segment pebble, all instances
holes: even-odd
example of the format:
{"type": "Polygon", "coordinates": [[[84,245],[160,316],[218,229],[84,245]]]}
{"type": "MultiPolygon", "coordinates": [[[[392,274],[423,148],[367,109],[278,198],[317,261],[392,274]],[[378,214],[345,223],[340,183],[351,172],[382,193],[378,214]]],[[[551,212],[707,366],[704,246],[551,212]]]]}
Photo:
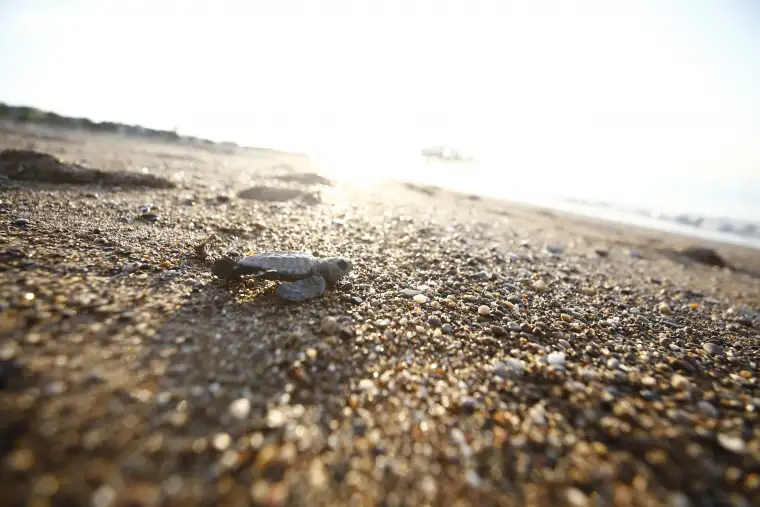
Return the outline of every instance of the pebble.
{"type": "Polygon", "coordinates": [[[658,306],[658,311],[663,314],[668,315],[672,314],[672,311],[669,305],[665,303],[660,303],[658,306]]]}
{"type": "Polygon", "coordinates": [[[336,318],[332,316],[327,316],[322,319],[320,326],[321,332],[327,335],[334,335],[338,333],[340,326],[336,318]]]}
{"type": "Polygon", "coordinates": [[[475,410],[477,406],[477,401],[472,396],[468,396],[463,398],[460,407],[462,412],[466,414],[472,414],[475,410]]]}
{"type": "Polygon", "coordinates": [[[553,352],[548,355],[547,359],[549,363],[554,366],[564,366],[565,362],[565,354],[561,352],[553,352]]]}
{"type": "Polygon", "coordinates": [[[524,370],[524,365],[518,360],[513,358],[509,358],[502,361],[497,361],[492,366],[493,373],[503,378],[508,378],[514,375],[521,374],[524,370]]]}
{"type": "Polygon", "coordinates": [[[234,401],[230,406],[229,411],[231,415],[237,419],[245,419],[249,414],[251,409],[251,405],[250,401],[246,398],[241,398],[234,401]]]}
{"type": "Polygon", "coordinates": [[[499,336],[499,337],[507,335],[507,331],[502,327],[497,325],[493,325],[490,329],[495,336],[499,336]]]}
{"type": "Polygon", "coordinates": [[[137,263],[127,264],[121,267],[121,270],[125,272],[134,272],[138,270],[142,267],[141,263],[137,263]]]}
{"type": "Polygon", "coordinates": [[[747,446],[746,442],[742,439],[738,437],[734,437],[723,433],[718,433],[716,438],[719,444],[724,448],[736,454],[743,454],[747,452],[747,446]]]}
{"type": "Polygon", "coordinates": [[[399,292],[405,297],[412,298],[418,295],[420,295],[420,291],[415,289],[411,289],[407,288],[408,289],[403,289],[399,292]]]}
{"type": "Polygon", "coordinates": [[[18,227],[24,227],[29,225],[29,220],[24,218],[14,220],[11,224],[12,225],[18,227]]]}
{"type": "Polygon", "coordinates": [[[390,325],[390,320],[388,319],[381,319],[383,320],[376,321],[375,324],[378,328],[383,329],[384,329],[390,325]]]}
{"type": "Polygon", "coordinates": [[[482,316],[486,316],[490,315],[491,311],[490,307],[486,305],[482,305],[478,307],[477,312],[478,314],[482,316]]]}
{"type": "Polygon", "coordinates": [[[714,405],[709,402],[705,400],[700,400],[697,404],[698,409],[702,412],[709,417],[713,418],[717,418],[719,416],[719,412],[714,405]]]}
{"type": "Polygon", "coordinates": [[[92,494],[90,503],[92,507],[111,507],[115,505],[117,500],[117,493],[114,488],[108,485],[102,485],[96,490],[92,494]]]}
{"type": "Polygon", "coordinates": [[[534,282],[533,282],[532,286],[534,290],[538,291],[542,291],[546,290],[547,286],[547,284],[542,280],[538,280],[534,282]]]}
{"type": "Polygon", "coordinates": [[[688,379],[682,375],[678,374],[674,374],[671,379],[671,385],[674,389],[681,390],[685,390],[690,387],[690,383],[688,379]]]}
{"type": "Polygon", "coordinates": [[[672,492],[668,494],[667,501],[667,507],[693,507],[693,504],[686,494],[682,492],[672,492]]]}
{"type": "Polygon", "coordinates": [[[447,323],[445,325],[444,323],[441,329],[441,330],[443,334],[450,334],[453,332],[453,328],[451,324],[447,323]]]}
{"type": "Polygon", "coordinates": [[[613,369],[613,370],[618,368],[620,364],[620,361],[616,358],[612,358],[608,359],[606,364],[609,369],[613,369]]]}
{"type": "Polygon", "coordinates": [[[574,487],[571,487],[565,490],[565,498],[570,506],[575,507],[586,507],[588,504],[588,497],[584,492],[579,489],[574,487]]]}
{"type": "Polygon", "coordinates": [[[712,355],[722,355],[724,351],[722,347],[719,345],[713,342],[707,342],[703,344],[703,349],[707,352],[712,355]]]}
{"type": "Polygon", "coordinates": [[[6,465],[12,470],[18,472],[27,472],[35,465],[35,456],[32,450],[28,449],[17,449],[9,454],[5,459],[6,465]]]}
{"type": "Polygon", "coordinates": [[[418,303],[419,304],[423,304],[427,302],[428,301],[428,297],[422,294],[418,294],[413,297],[414,302],[418,303]]]}

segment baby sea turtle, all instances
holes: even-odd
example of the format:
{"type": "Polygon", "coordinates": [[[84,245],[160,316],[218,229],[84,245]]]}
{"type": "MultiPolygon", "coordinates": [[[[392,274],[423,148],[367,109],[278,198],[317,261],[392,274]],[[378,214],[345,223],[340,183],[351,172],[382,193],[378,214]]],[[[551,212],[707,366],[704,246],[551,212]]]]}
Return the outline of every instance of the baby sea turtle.
{"type": "Polygon", "coordinates": [[[320,297],[328,286],[332,287],[341,278],[350,272],[352,268],[352,261],[340,257],[324,258],[315,257],[306,252],[264,252],[236,260],[230,257],[224,257],[216,261],[212,269],[212,274],[220,278],[229,280],[238,278],[243,275],[250,274],[268,280],[278,280],[290,282],[279,285],[275,294],[281,299],[289,301],[302,301],[320,297]]]}

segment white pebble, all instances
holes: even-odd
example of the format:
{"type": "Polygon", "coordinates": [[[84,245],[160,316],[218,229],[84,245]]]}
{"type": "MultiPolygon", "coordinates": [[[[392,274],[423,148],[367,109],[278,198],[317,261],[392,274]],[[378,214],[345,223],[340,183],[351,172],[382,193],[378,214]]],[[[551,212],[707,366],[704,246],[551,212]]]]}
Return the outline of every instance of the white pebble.
{"type": "Polygon", "coordinates": [[[553,352],[548,355],[547,361],[548,359],[549,364],[556,366],[564,366],[565,362],[565,354],[561,352],[553,352]]]}
{"type": "Polygon", "coordinates": [[[584,507],[588,505],[588,499],[585,493],[579,489],[574,487],[570,487],[565,492],[565,497],[569,504],[574,507],[584,507]]]}
{"type": "Polygon", "coordinates": [[[237,419],[244,419],[249,415],[251,407],[250,401],[246,398],[240,398],[231,403],[229,410],[230,414],[237,419]]]}
{"type": "Polygon", "coordinates": [[[738,437],[734,437],[720,432],[717,436],[717,440],[720,445],[726,449],[737,454],[744,454],[747,450],[747,446],[746,442],[742,439],[738,437]]]}
{"type": "Polygon", "coordinates": [[[102,485],[91,495],[91,505],[94,507],[110,507],[116,504],[117,492],[110,485],[102,485]]]}
{"type": "Polygon", "coordinates": [[[479,486],[482,482],[482,480],[475,470],[469,469],[466,474],[466,480],[469,486],[474,487],[479,486]]]}
{"type": "Polygon", "coordinates": [[[428,297],[422,294],[418,294],[413,297],[414,301],[419,304],[423,304],[427,302],[428,301],[428,297]]]}
{"type": "Polygon", "coordinates": [[[477,313],[482,316],[486,316],[490,314],[490,310],[491,311],[489,307],[485,305],[478,306],[477,313]]]}
{"type": "Polygon", "coordinates": [[[670,307],[665,303],[660,303],[658,307],[658,310],[662,313],[668,315],[672,314],[672,311],[670,307]]]}
{"type": "Polygon", "coordinates": [[[544,291],[547,287],[547,283],[542,280],[536,280],[532,285],[533,288],[537,291],[544,291]]]}
{"type": "Polygon", "coordinates": [[[674,389],[683,390],[688,389],[690,385],[689,380],[685,377],[679,374],[675,374],[671,379],[671,385],[674,389]]]}
{"type": "Polygon", "coordinates": [[[222,451],[228,448],[231,443],[231,438],[229,434],[225,433],[218,433],[213,437],[212,442],[213,447],[218,451],[222,451]]]}

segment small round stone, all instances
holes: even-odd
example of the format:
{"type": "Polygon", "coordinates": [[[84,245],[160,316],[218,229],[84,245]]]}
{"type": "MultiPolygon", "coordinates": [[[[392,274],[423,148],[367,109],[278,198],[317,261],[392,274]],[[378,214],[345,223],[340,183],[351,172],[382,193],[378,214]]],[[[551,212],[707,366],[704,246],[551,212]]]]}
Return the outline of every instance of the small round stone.
{"type": "Polygon", "coordinates": [[[719,345],[713,342],[707,342],[703,344],[703,349],[707,352],[712,355],[722,355],[723,353],[723,348],[719,345]]]}
{"type": "Polygon", "coordinates": [[[320,327],[321,332],[327,335],[333,335],[337,334],[340,328],[339,324],[336,318],[332,316],[327,316],[322,319],[320,327]]]}
{"type": "Polygon", "coordinates": [[[672,314],[672,311],[669,305],[665,303],[660,303],[658,306],[658,311],[663,314],[668,315],[672,314]]]}
{"type": "Polygon", "coordinates": [[[491,308],[486,305],[482,305],[478,307],[477,312],[479,315],[484,316],[488,316],[491,312],[491,308]]]}
{"type": "Polygon", "coordinates": [[[427,302],[428,301],[428,297],[422,294],[418,294],[413,297],[414,302],[418,303],[419,304],[423,304],[427,302]]]}
{"type": "Polygon", "coordinates": [[[94,491],[91,497],[90,502],[93,507],[110,507],[116,504],[117,497],[117,493],[114,488],[108,485],[103,485],[94,491]]]}
{"type": "Polygon", "coordinates": [[[229,434],[225,433],[219,433],[213,436],[212,443],[213,447],[218,451],[222,451],[227,449],[231,443],[231,438],[229,434]]]}
{"type": "Polygon", "coordinates": [[[237,419],[243,419],[247,417],[250,413],[251,405],[250,401],[246,398],[240,398],[231,403],[229,410],[230,414],[237,419]]]}
{"type": "Polygon", "coordinates": [[[678,374],[674,374],[671,379],[671,385],[674,389],[681,390],[685,390],[690,387],[690,383],[688,379],[682,375],[678,374]]]}

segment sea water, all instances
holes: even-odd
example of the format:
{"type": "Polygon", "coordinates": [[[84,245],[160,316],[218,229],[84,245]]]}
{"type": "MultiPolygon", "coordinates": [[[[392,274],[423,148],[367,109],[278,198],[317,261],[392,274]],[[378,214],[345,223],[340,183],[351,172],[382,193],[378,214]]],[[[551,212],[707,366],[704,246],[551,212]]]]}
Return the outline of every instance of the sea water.
{"type": "Polygon", "coordinates": [[[611,168],[605,177],[578,172],[557,170],[546,172],[523,169],[492,161],[475,160],[462,162],[446,161],[416,153],[388,153],[377,150],[363,153],[321,154],[315,156],[316,166],[335,177],[362,183],[370,183],[379,179],[389,179],[441,187],[464,193],[503,199],[705,239],[760,248],[760,184],[726,178],[720,173],[699,179],[675,175],[628,172],[623,175],[611,168]]]}

